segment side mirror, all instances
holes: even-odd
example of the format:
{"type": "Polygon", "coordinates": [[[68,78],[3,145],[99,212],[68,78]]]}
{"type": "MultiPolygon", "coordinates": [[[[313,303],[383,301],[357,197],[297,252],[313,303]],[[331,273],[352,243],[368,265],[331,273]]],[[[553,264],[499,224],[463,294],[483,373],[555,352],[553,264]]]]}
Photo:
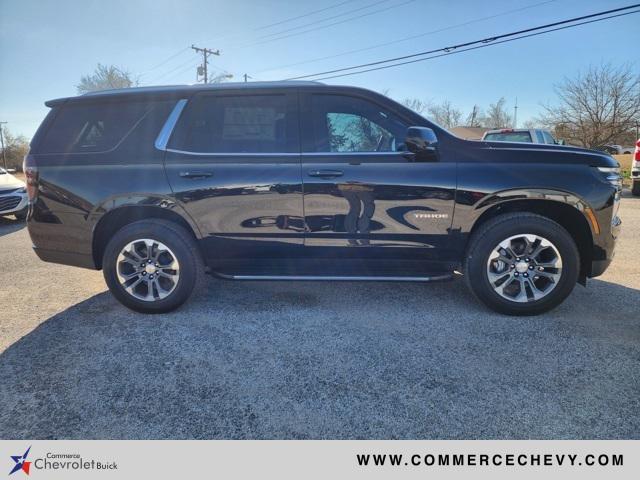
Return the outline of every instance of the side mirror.
{"type": "Polygon", "coordinates": [[[558,139],[556,142],[556,144],[561,145],[565,145],[566,143],[564,139],[558,139]]]}
{"type": "Polygon", "coordinates": [[[409,127],[406,135],[405,144],[409,152],[413,153],[418,157],[423,157],[433,156],[436,151],[438,141],[434,131],[430,128],[424,127],[409,127]]]}

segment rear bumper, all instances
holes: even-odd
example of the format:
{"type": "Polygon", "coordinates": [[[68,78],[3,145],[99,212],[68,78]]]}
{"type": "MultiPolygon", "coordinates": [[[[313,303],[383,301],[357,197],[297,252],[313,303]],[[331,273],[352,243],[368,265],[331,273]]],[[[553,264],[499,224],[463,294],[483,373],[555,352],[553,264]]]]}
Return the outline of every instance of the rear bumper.
{"type": "Polygon", "coordinates": [[[55,263],[73,266],[90,269],[97,269],[92,255],[87,255],[75,253],[58,251],[56,250],[45,249],[34,246],[33,248],[38,257],[45,262],[55,263]]]}

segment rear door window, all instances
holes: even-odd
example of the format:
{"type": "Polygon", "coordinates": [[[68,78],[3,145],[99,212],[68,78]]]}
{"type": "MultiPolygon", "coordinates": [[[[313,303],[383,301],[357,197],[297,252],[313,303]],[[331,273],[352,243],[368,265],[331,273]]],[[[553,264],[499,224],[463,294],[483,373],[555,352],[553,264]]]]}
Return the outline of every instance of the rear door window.
{"type": "Polygon", "coordinates": [[[120,102],[88,103],[84,102],[56,107],[60,108],[38,147],[38,153],[68,153],[105,152],[115,148],[150,110],[150,105],[145,102],[120,102]]]}
{"type": "Polygon", "coordinates": [[[190,102],[178,124],[169,144],[169,148],[189,152],[221,154],[228,153],[238,154],[243,153],[249,154],[294,152],[299,149],[297,141],[297,123],[286,94],[274,94],[272,95],[200,95],[190,102]]]}

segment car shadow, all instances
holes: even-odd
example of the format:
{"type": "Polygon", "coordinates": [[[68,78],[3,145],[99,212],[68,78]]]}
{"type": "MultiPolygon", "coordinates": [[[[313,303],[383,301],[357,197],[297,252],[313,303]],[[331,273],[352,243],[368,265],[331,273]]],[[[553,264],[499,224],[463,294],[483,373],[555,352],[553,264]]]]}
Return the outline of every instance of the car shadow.
{"type": "Polygon", "coordinates": [[[20,230],[26,226],[26,222],[23,220],[18,220],[11,216],[0,216],[0,237],[20,230]]]}
{"type": "Polygon", "coordinates": [[[637,376],[640,359],[640,291],[604,281],[593,280],[588,289],[579,288],[555,311],[538,317],[514,318],[491,313],[474,301],[460,280],[444,284],[227,282],[210,279],[204,291],[175,313],[145,316],[125,309],[105,291],[47,319],[0,354],[0,430],[3,438],[80,439],[283,438],[640,438],[640,384],[637,376]]]}

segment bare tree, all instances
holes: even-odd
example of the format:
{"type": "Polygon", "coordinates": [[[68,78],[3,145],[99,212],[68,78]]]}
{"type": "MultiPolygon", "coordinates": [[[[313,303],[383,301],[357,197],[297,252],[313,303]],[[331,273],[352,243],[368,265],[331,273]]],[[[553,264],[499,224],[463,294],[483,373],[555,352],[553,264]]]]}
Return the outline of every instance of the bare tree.
{"type": "Polygon", "coordinates": [[[462,117],[462,112],[456,108],[447,99],[440,104],[436,104],[429,107],[428,111],[430,118],[434,120],[438,124],[448,129],[460,125],[462,117]]]}
{"type": "Polygon", "coordinates": [[[415,98],[405,98],[401,103],[408,108],[412,110],[421,115],[425,113],[429,108],[429,102],[425,101],[415,98]]]}
{"type": "Polygon", "coordinates": [[[484,119],[484,115],[482,111],[478,105],[474,105],[465,122],[465,126],[472,127],[482,127],[484,119]]]}
{"type": "MultiPolygon", "coordinates": [[[[6,127],[2,129],[4,137],[4,153],[6,160],[6,164],[7,168],[14,168],[21,172],[22,166],[23,160],[29,149],[29,142],[26,137],[19,135],[14,135],[10,133],[6,127]]],[[[0,166],[4,166],[1,162],[0,160],[0,166]]]]}
{"type": "Polygon", "coordinates": [[[76,86],[78,94],[82,94],[95,91],[120,88],[129,88],[137,85],[137,81],[134,81],[130,73],[112,65],[109,66],[98,64],[95,70],[92,74],[81,77],[80,83],[76,86]]]}
{"type": "Polygon", "coordinates": [[[559,98],[559,104],[554,106],[544,106],[545,112],[541,118],[545,125],[555,129],[557,135],[586,147],[598,147],[612,142],[617,138],[624,137],[640,120],[640,74],[632,70],[631,66],[625,65],[616,68],[608,64],[595,67],[591,67],[584,73],[580,74],[574,79],[566,78],[554,88],[559,98]]]}
{"type": "Polygon", "coordinates": [[[540,128],[540,123],[538,120],[534,119],[529,119],[523,123],[522,128],[529,129],[533,129],[540,128]]]}
{"type": "Polygon", "coordinates": [[[506,101],[504,97],[502,97],[495,103],[490,105],[485,118],[483,120],[483,126],[490,128],[509,128],[512,124],[512,116],[507,111],[505,107],[506,101]]]}

